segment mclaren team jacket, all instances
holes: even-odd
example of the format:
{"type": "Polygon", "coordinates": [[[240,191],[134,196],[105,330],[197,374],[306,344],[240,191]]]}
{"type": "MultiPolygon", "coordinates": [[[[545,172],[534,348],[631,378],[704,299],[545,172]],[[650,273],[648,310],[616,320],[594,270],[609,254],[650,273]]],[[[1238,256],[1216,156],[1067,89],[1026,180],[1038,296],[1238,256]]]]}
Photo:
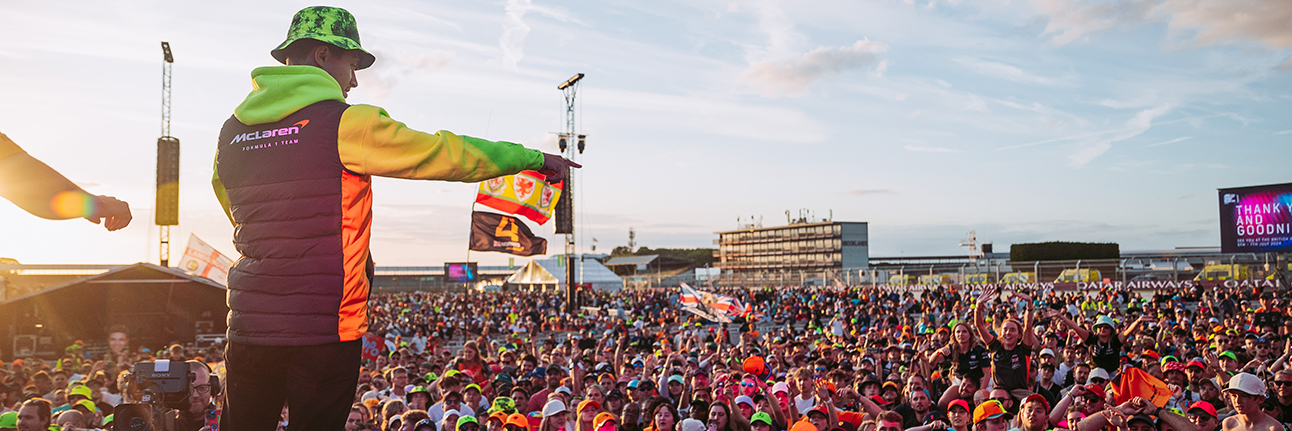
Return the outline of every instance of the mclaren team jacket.
{"type": "Polygon", "coordinates": [[[234,245],[242,256],[230,270],[228,280],[228,336],[234,342],[261,345],[312,345],[356,340],[367,331],[369,283],[373,268],[369,247],[372,206],[371,176],[473,182],[543,167],[543,153],[515,144],[483,140],[442,131],[431,134],[410,129],[376,106],[346,104],[336,81],[320,69],[310,66],[259,67],[252,72],[253,90],[221,129],[212,183],[217,196],[234,227],[234,245]]]}

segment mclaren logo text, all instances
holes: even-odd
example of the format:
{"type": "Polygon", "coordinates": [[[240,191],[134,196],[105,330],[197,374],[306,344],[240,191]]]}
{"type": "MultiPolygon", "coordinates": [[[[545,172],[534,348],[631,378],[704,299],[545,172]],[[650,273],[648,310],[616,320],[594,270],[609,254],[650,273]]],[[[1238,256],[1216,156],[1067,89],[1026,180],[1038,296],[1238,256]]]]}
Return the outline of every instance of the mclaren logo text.
{"type": "Polygon", "coordinates": [[[289,127],[274,129],[270,129],[245,133],[237,135],[231,140],[230,145],[241,142],[248,142],[267,138],[284,136],[296,134],[310,122],[306,119],[296,123],[289,127]]]}

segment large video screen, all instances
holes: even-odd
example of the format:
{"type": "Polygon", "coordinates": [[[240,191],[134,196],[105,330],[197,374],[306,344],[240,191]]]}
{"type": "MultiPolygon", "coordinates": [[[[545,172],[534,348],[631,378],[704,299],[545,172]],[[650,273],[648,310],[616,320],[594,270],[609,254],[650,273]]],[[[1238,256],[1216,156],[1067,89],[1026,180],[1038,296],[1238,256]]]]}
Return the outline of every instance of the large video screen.
{"type": "Polygon", "coordinates": [[[1222,253],[1261,252],[1292,252],[1292,183],[1225,189],[1219,189],[1221,243],[1222,253]]]}
{"type": "Polygon", "coordinates": [[[448,282],[462,282],[475,281],[477,278],[477,263],[471,262],[469,263],[445,263],[445,274],[448,282]]]}

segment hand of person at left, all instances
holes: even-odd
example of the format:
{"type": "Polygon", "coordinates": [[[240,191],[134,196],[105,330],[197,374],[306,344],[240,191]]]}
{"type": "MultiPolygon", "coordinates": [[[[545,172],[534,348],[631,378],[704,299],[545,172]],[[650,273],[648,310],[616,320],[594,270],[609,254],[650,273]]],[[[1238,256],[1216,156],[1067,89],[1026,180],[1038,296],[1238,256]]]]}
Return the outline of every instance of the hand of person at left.
{"type": "Polygon", "coordinates": [[[109,196],[98,195],[93,197],[93,208],[90,215],[83,217],[87,220],[98,225],[102,222],[108,231],[115,231],[125,227],[131,222],[132,218],[128,203],[109,196]]]}

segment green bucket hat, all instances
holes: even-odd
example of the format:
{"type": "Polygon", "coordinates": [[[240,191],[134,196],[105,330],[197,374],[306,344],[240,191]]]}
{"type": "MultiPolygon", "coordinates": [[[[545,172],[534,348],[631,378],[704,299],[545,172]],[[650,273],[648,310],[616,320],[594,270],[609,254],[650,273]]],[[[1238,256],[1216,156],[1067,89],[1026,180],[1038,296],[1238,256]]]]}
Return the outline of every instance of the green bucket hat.
{"type": "Polygon", "coordinates": [[[375,62],[375,57],[361,47],[356,20],[352,14],[341,8],[322,6],[311,6],[298,11],[294,16],[285,41],[271,51],[271,55],[280,62],[286,64],[287,58],[285,50],[293,43],[302,39],[312,39],[328,43],[346,50],[358,50],[361,54],[358,69],[366,69],[375,62]]]}

